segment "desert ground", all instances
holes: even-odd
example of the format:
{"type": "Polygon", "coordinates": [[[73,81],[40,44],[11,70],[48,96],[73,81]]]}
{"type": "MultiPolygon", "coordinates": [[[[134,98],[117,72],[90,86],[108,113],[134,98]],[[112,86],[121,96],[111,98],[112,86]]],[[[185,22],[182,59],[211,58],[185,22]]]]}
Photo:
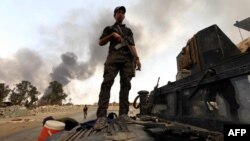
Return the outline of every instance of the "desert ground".
{"type": "Polygon", "coordinates": [[[17,117],[5,119],[0,119],[0,137],[1,137],[16,133],[17,132],[28,129],[40,126],[42,126],[42,122],[44,118],[48,116],[52,116],[56,118],[58,118],[70,115],[71,114],[77,113],[77,111],[72,111],[74,112],[68,111],[70,112],[58,113],[44,113],[39,115],[33,116],[17,117]]]}
{"type": "MultiPolygon", "coordinates": [[[[58,110],[53,107],[48,109],[49,111],[36,112],[36,114],[34,114],[26,116],[10,117],[0,118],[0,140],[4,140],[9,141],[17,138],[19,141],[19,139],[27,141],[30,139],[26,137],[22,137],[25,136],[21,133],[25,132],[28,133],[31,131],[40,132],[40,128],[42,128],[42,125],[43,119],[49,116],[53,116],[53,118],[57,119],[65,117],[76,117],[73,115],[78,115],[78,122],[86,122],[87,120],[91,120],[95,118],[95,114],[97,107],[98,106],[89,106],[88,115],[87,119],[81,118],[81,113],[83,113],[83,106],[76,106],[72,109],[71,107],[71,109],[65,108],[67,109],[66,111],[64,106],[63,108],[59,107],[55,107],[57,108],[64,109],[65,110],[58,110]],[[80,121],[79,118],[79,114],[80,116],[80,121]],[[55,109],[53,110],[50,109],[55,109]]],[[[118,114],[118,112],[119,106],[109,106],[108,112],[114,112],[118,114]]],[[[139,112],[138,109],[134,109],[132,106],[130,109],[129,115],[133,116],[139,112]]],[[[37,135],[40,133],[33,133],[37,135]]]]}
{"type": "MultiPolygon", "coordinates": [[[[70,110],[66,110],[62,112],[58,110],[53,110],[55,111],[37,113],[34,115],[23,116],[15,117],[0,118],[0,139],[7,136],[14,135],[19,132],[26,130],[32,129],[33,128],[42,127],[42,123],[43,119],[49,116],[53,116],[56,119],[65,117],[69,117],[77,114],[82,113],[82,107],[84,106],[77,106],[79,107],[70,110]]],[[[109,111],[118,111],[118,106],[109,106],[109,111]]],[[[97,108],[96,106],[89,106],[89,110],[93,111],[95,112],[97,108]]]]}
{"type": "MultiPolygon", "coordinates": [[[[33,128],[37,127],[42,126],[42,122],[45,117],[52,116],[55,118],[67,117],[68,116],[78,113],[82,112],[82,107],[80,106],[76,108],[73,109],[75,110],[68,110],[62,111],[64,112],[57,110],[59,111],[42,112],[34,114],[36,115],[31,115],[14,117],[10,117],[0,118],[0,138],[6,136],[13,134],[17,132],[33,128]]],[[[91,107],[91,109],[93,108],[95,107],[91,107]]]]}

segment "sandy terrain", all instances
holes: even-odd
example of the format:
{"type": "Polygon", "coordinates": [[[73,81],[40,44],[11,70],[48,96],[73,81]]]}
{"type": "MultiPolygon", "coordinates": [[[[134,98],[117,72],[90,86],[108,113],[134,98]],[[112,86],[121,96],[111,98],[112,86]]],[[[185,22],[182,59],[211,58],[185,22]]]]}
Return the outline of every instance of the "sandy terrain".
{"type": "MultiPolygon", "coordinates": [[[[4,118],[0,118],[0,138],[6,136],[25,130],[37,127],[42,126],[42,122],[45,117],[52,116],[57,119],[60,118],[65,117],[69,117],[70,115],[74,115],[83,111],[82,110],[81,106],[79,109],[75,109],[74,111],[61,112],[57,112],[43,113],[36,114],[36,116],[26,116],[20,117],[4,118]]],[[[118,111],[118,107],[120,106],[109,106],[109,111],[118,111]]],[[[95,111],[97,107],[96,106],[92,106],[88,108],[95,111]]]]}
{"type": "Polygon", "coordinates": [[[64,112],[45,113],[38,114],[35,116],[14,117],[12,118],[0,118],[0,137],[6,136],[20,131],[28,129],[37,127],[42,126],[42,122],[45,117],[52,116],[55,118],[58,118],[67,116],[72,115],[77,113],[82,112],[80,108],[79,110],[64,112]]]}

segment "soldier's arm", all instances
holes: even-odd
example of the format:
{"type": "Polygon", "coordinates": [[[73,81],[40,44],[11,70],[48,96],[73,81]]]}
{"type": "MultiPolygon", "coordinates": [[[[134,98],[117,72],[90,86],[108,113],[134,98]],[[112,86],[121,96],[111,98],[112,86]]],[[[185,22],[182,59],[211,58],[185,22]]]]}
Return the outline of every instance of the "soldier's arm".
{"type": "Polygon", "coordinates": [[[107,44],[109,42],[107,41],[111,41],[109,40],[113,37],[113,33],[110,34],[100,39],[99,44],[101,46],[103,46],[107,44]]]}
{"type": "Polygon", "coordinates": [[[101,46],[106,45],[108,42],[109,41],[112,39],[110,38],[114,38],[117,42],[121,42],[122,38],[118,33],[114,32],[112,32],[112,33],[100,39],[99,44],[101,46]]]}
{"type": "Polygon", "coordinates": [[[139,59],[135,46],[131,46],[133,45],[129,46],[131,47],[131,51],[132,55],[136,58],[134,59],[139,59]]]}
{"type": "Polygon", "coordinates": [[[135,57],[136,65],[137,66],[136,70],[141,70],[141,65],[140,60],[138,56],[137,51],[135,47],[136,46],[130,46],[132,55],[135,57]]]}

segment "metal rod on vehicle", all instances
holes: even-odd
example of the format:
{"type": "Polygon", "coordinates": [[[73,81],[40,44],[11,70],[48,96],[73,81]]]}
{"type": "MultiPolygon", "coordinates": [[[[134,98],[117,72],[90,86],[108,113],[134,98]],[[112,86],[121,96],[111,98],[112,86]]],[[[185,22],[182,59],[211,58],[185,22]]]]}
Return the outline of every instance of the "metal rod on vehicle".
{"type": "Polygon", "coordinates": [[[241,36],[242,41],[243,41],[243,37],[239,27],[238,28],[239,32],[241,36]]]}

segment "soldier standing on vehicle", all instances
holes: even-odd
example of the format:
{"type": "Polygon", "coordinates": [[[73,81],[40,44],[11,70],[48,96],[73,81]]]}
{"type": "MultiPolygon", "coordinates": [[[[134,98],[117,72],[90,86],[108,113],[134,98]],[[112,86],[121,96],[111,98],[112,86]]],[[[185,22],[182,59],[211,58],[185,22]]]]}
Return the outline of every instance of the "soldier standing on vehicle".
{"type": "Polygon", "coordinates": [[[120,74],[120,82],[119,105],[119,117],[127,121],[132,120],[128,116],[129,107],[129,103],[128,98],[131,87],[131,80],[135,75],[135,70],[141,70],[141,65],[135,46],[132,30],[124,24],[122,24],[125,17],[126,10],[124,6],[120,6],[115,8],[114,12],[115,24],[111,26],[104,28],[103,32],[100,38],[99,45],[102,46],[110,42],[109,49],[109,53],[106,60],[104,68],[103,81],[101,85],[101,90],[100,90],[98,106],[97,113],[97,120],[94,126],[95,129],[100,129],[104,128],[107,124],[107,111],[109,103],[110,95],[110,90],[114,82],[114,80],[118,73],[120,74]]]}
{"type": "Polygon", "coordinates": [[[87,116],[87,114],[88,108],[86,104],[83,109],[84,117],[85,120],[87,116]]]}

